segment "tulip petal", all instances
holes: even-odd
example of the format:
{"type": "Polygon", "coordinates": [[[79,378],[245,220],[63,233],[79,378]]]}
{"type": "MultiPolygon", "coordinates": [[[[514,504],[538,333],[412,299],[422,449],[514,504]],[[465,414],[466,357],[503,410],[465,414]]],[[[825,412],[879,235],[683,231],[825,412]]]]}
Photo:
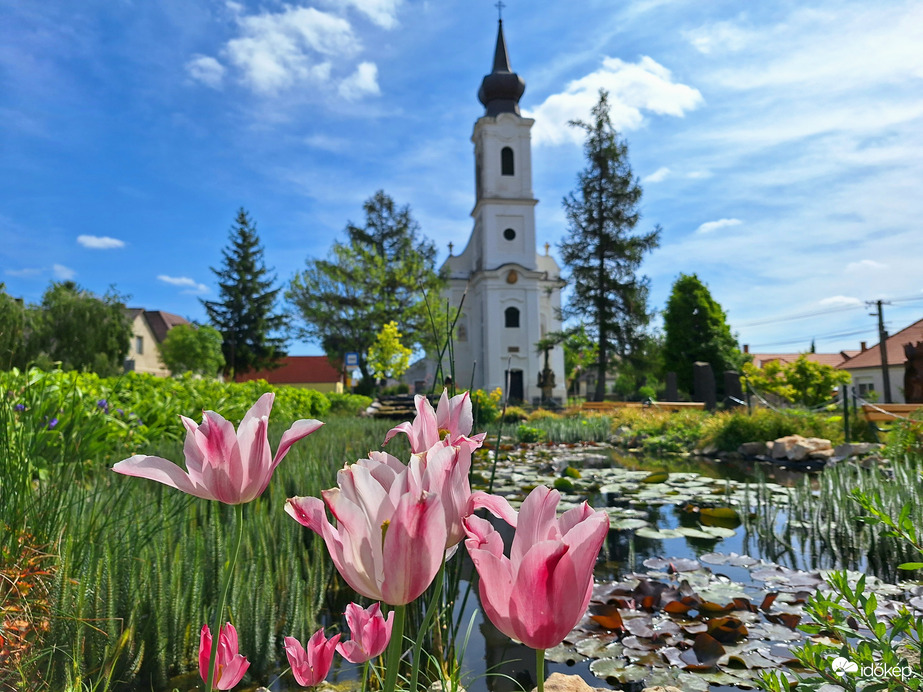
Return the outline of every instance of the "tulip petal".
{"type": "Polygon", "coordinates": [[[324,425],[321,421],[313,419],[302,419],[294,422],[290,428],[283,434],[274,458],[272,468],[274,469],[282,460],[287,454],[291,446],[296,442],[311,434],[324,425]]]}
{"type": "MultiPolygon", "coordinates": [[[[548,649],[560,643],[571,630],[579,617],[571,622],[572,613],[564,610],[560,602],[563,594],[555,591],[554,573],[560,563],[567,561],[567,547],[559,541],[547,540],[531,546],[518,565],[510,601],[510,616],[517,639],[533,649],[548,649]],[[554,641],[560,632],[560,640],[554,641]]],[[[573,589],[574,583],[567,587],[573,589]]],[[[515,566],[516,561],[511,559],[515,566]]]]}
{"type": "Polygon", "coordinates": [[[210,652],[212,641],[212,637],[208,625],[204,624],[200,632],[199,661],[199,669],[202,680],[207,683],[208,679],[210,658],[210,652]]]}
{"type": "Polygon", "coordinates": [[[502,537],[493,528],[488,521],[472,515],[464,521],[469,538],[466,542],[466,547],[479,575],[479,589],[480,599],[486,616],[499,630],[508,636],[516,638],[510,616],[510,603],[513,587],[513,575],[511,562],[503,554],[502,537]]]}
{"type": "Polygon", "coordinates": [[[382,554],[387,557],[383,565],[382,600],[391,605],[404,605],[420,596],[433,580],[443,561],[447,534],[442,506],[438,496],[429,492],[421,498],[416,498],[408,493],[402,496],[384,535],[382,554]]]}
{"type": "Polygon", "coordinates": [[[519,564],[531,547],[539,542],[549,540],[559,540],[561,536],[556,517],[556,510],[560,497],[560,493],[544,486],[537,486],[529,494],[523,502],[519,512],[517,530],[511,545],[510,558],[514,564],[519,564]]]}
{"type": "Polygon", "coordinates": [[[476,509],[485,508],[493,514],[514,528],[516,528],[518,523],[518,514],[512,507],[506,499],[497,495],[492,495],[482,491],[474,491],[469,498],[465,515],[468,516],[472,515],[476,509]]]}
{"type": "Polygon", "coordinates": [[[160,457],[139,455],[135,455],[113,465],[112,470],[120,474],[135,477],[144,478],[158,482],[195,496],[206,499],[217,499],[207,488],[198,486],[190,479],[189,475],[173,462],[160,457]]]}
{"type": "Polygon", "coordinates": [[[237,654],[225,664],[220,678],[216,683],[218,690],[230,690],[238,684],[250,666],[250,662],[241,654],[237,654]]]}

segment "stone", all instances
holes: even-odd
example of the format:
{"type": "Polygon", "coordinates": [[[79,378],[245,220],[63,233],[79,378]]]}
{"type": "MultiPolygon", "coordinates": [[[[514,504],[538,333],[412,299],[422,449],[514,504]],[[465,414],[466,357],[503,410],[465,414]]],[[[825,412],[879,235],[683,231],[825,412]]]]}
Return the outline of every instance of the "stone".
{"type": "MultiPolygon", "coordinates": [[[[557,672],[550,675],[545,681],[544,688],[545,692],[598,692],[602,689],[590,687],[579,675],[567,675],[557,672]]],[[[537,691],[537,686],[533,691],[537,691]]]]}
{"type": "Polygon", "coordinates": [[[834,450],[829,448],[827,449],[821,449],[811,452],[808,456],[809,459],[825,460],[830,460],[834,455],[834,450]]]}
{"type": "Polygon", "coordinates": [[[863,456],[881,449],[883,445],[874,443],[844,443],[837,446],[834,451],[836,457],[841,458],[846,458],[856,456],[863,456]]]}
{"type": "Polygon", "coordinates": [[[814,452],[827,449],[831,450],[832,457],[832,445],[830,441],[822,438],[803,438],[788,449],[788,459],[795,461],[801,461],[808,457],[814,452]]]}
{"type": "Polygon", "coordinates": [[[789,453],[792,447],[806,439],[799,435],[789,435],[775,440],[772,443],[770,454],[773,459],[784,459],[789,458],[789,453]]]}
{"type": "Polygon", "coordinates": [[[749,442],[741,444],[738,450],[739,453],[745,456],[764,456],[769,454],[769,449],[766,442],[749,442]]]}
{"type": "Polygon", "coordinates": [[[683,691],[674,686],[657,686],[653,687],[644,688],[641,692],[681,692],[683,691]]]}

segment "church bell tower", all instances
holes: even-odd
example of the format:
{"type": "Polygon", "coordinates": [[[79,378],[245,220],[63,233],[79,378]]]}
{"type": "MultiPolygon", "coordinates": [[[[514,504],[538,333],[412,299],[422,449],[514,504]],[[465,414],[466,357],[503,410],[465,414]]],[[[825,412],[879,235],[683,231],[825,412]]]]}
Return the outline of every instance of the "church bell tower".
{"type": "MultiPolygon", "coordinates": [[[[512,401],[536,403],[543,397],[539,385],[545,365],[544,354],[537,354],[535,344],[548,333],[562,328],[555,310],[560,308],[560,268],[547,251],[542,256],[536,252],[535,207],[537,203],[532,190],[531,130],[534,120],[522,116],[518,103],[525,90],[525,81],[511,68],[501,19],[498,30],[492,71],[484,77],[477,96],[485,110],[474,126],[475,184],[474,227],[466,248],[458,255],[450,255],[444,266],[449,272],[448,300],[457,307],[466,288],[467,293],[455,340],[455,367],[458,385],[463,388],[469,385],[489,391],[500,386],[512,401]]],[[[561,346],[549,352],[549,368],[554,374],[553,398],[565,400],[563,357],[561,346]]]]}

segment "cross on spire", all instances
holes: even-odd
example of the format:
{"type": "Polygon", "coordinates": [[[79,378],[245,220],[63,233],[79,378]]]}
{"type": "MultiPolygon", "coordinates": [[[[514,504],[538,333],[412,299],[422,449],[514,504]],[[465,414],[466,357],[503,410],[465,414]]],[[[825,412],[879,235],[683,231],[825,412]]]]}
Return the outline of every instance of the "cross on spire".
{"type": "Polygon", "coordinates": [[[498,0],[498,2],[494,4],[497,7],[498,11],[498,18],[501,22],[502,20],[502,10],[506,5],[501,1],[503,0],[498,0]]]}

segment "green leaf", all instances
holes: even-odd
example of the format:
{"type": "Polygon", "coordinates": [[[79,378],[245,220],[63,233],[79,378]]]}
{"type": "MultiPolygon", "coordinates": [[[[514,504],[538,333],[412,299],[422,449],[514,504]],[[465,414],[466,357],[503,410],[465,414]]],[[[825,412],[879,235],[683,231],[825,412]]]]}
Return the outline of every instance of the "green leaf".
{"type": "Polygon", "coordinates": [[[923,569],[923,562],[909,562],[898,565],[898,569],[905,570],[916,570],[923,569]]]}

